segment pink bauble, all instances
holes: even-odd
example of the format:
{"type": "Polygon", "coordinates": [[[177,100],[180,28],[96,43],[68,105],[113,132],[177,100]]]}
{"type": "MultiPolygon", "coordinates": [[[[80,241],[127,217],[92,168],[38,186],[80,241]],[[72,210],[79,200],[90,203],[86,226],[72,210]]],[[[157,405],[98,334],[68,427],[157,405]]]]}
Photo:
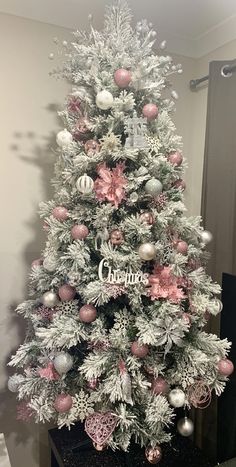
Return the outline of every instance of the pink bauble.
{"type": "Polygon", "coordinates": [[[87,382],[87,385],[88,389],[95,390],[97,387],[98,383],[98,379],[97,378],[93,378],[87,382]]]}
{"type": "Polygon", "coordinates": [[[86,142],[84,146],[85,151],[88,156],[92,156],[99,152],[100,150],[100,144],[95,140],[91,139],[87,141],[86,142]]]}
{"type": "Polygon", "coordinates": [[[147,211],[148,212],[144,212],[140,214],[140,221],[146,224],[151,225],[154,223],[154,219],[152,213],[147,211]]]}
{"type": "Polygon", "coordinates": [[[147,118],[148,121],[154,120],[158,115],[158,108],[156,104],[150,103],[145,105],[144,106],[142,112],[144,117],[147,118]]]}
{"type": "Polygon", "coordinates": [[[131,349],[132,354],[136,356],[137,357],[142,358],[146,357],[149,351],[149,350],[148,346],[143,344],[139,344],[138,341],[134,341],[132,344],[131,349]]]}
{"type": "Polygon", "coordinates": [[[77,120],[73,134],[74,138],[82,141],[87,138],[90,132],[91,128],[91,122],[85,117],[81,117],[77,120]]]}
{"type": "Polygon", "coordinates": [[[42,265],[43,264],[43,260],[42,258],[38,258],[38,259],[33,260],[31,264],[32,267],[38,267],[42,265]]]}
{"type": "Polygon", "coordinates": [[[188,244],[184,241],[180,240],[176,243],[175,247],[176,251],[181,254],[186,255],[188,251],[188,244]]]}
{"type": "Polygon", "coordinates": [[[180,166],[183,160],[183,157],[181,153],[177,151],[175,152],[174,152],[170,154],[169,153],[168,159],[171,164],[178,166],[180,166]]]}
{"type": "Polygon", "coordinates": [[[84,305],[80,308],[79,315],[80,320],[85,323],[89,323],[94,322],[97,316],[97,312],[96,308],[93,305],[87,304],[85,305],[84,305]]]}
{"type": "Polygon", "coordinates": [[[76,294],[76,289],[70,285],[69,284],[65,284],[61,286],[60,285],[58,292],[59,298],[60,296],[61,301],[68,301],[73,300],[76,294]]]}
{"type": "Polygon", "coordinates": [[[56,398],[54,402],[54,408],[55,408],[57,412],[62,413],[67,412],[71,409],[73,402],[72,397],[68,394],[59,394],[56,398]]]}
{"type": "Polygon", "coordinates": [[[173,184],[173,187],[179,189],[181,189],[183,192],[186,188],[186,184],[184,180],[180,179],[176,180],[173,184]]]}
{"type": "Polygon", "coordinates": [[[191,325],[191,317],[189,313],[183,313],[182,316],[182,318],[185,323],[185,324],[190,325],[191,325]]]}
{"type": "Polygon", "coordinates": [[[67,209],[65,207],[61,206],[58,206],[54,208],[52,212],[53,217],[60,221],[63,221],[67,219],[69,214],[67,209]]]}
{"type": "Polygon", "coordinates": [[[122,88],[126,88],[130,83],[132,78],[132,73],[128,70],[121,68],[119,69],[117,69],[114,74],[114,80],[118,87],[122,88]]]}
{"type": "Polygon", "coordinates": [[[152,381],[152,385],[151,388],[152,392],[156,395],[161,394],[166,394],[169,390],[169,386],[167,382],[164,378],[160,377],[158,377],[152,381]]]}
{"type": "Polygon", "coordinates": [[[89,234],[89,230],[86,225],[82,224],[80,224],[72,227],[71,232],[72,238],[76,240],[77,239],[81,240],[85,239],[88,235],[89,234]]]}
{"type": "Polygon", "coordinates": [[[234,370],[234,366],[231,360],[224,358],[225,359],[221,359],[218,363],[218,369],[219,373],[223,376],[228,376],[232,374],[234,370]]]}

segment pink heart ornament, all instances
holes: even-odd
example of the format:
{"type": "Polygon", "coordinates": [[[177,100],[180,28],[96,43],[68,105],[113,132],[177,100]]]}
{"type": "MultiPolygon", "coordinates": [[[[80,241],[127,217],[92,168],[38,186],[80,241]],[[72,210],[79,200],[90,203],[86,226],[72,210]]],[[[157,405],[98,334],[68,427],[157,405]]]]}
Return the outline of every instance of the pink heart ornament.
{"type": "Polygon", "coordinates": [[[105,444],[110,437],[114,430],[117,424],[118,417],[110,412],[104,412],[106,413],[99,412],[95,412],[87,417],[85,423],[85,430],[88,435],[94,443],[101,445],[105,444]]]}

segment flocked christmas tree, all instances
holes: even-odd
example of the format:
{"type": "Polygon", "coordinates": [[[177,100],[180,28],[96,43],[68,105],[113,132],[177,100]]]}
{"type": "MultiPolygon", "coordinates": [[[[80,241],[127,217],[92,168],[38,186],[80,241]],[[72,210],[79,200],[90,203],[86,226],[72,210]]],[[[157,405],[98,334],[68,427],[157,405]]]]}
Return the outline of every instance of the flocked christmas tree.
{"type": "MultiPolygon", "coordinates": [[[[205,272],[206,255],[205,246],[211,236],[201,228],[201,219],[184,217],[183,193],[185,184],[182,178],[184,166],[181,150],[181,138],[175,134],[175,127],[171,119],[177,93],[170,90],[169,75],[181,71],[181,65],[174,65],[170,56],[163,56],[164,41],[154,50],[156,33],[148,21],[140,21],[132,31],[130,11],[124,2],[107,9],[104,30],[98,33],[90,24],[89,32],[75,32],[72,43],[68,45],[67,60],[60,74],[73,85],[61,115],[65,129],[57,134],[58,154],[53,182],[55,193],[53,200],[41,204],[40,210],[48,236],[42,258],[33,262],[30,278],[30,298],[16,309],[28,322],[26,339],[12,358],[10,365],[18,368],[18,372],[9,378],[9,389],[17,392],[20,401],[19,414],[22,418],[33,417],[38,422],[55,420],[59,427],[85,420],[85,429],[98,450],[106,447],[127,450],[132,439],[146,447],[146,457],[153,465],[161,459],[161,444],[171,440],[168,428],[174,421],[174,408],[185,407],[185,414],[190,407],[203,408],[210,404],[212,391],[220,395],[233,368],[232,362],[226,358],[231,344],[203,331],[209,314],[216,315],[223,306],[217,296],[221,290],[205,272]]],[[[179,432],[186,437],[193,432],[193,424],[187,415],[177,423],[179,432]]]]}

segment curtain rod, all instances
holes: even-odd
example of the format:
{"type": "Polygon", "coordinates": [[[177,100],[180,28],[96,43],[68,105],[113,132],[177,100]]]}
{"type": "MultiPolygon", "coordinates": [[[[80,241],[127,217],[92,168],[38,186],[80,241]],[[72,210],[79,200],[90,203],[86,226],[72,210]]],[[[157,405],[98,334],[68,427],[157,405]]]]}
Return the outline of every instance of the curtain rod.
{"type": "MultiPolygon", "coordinates": [[[[232,65],[224,65],[221,69],[221,74],[223,77],[227,77],[231,76],[234,71],[236,71],[236,64],[232,65]]],[[[197,86],[203,82],[208,80],[209,79],[209,75],[206,75],[201,78],[190,80],[189,84],[190,88],[192,91],[196,91],[197,86]]]]}

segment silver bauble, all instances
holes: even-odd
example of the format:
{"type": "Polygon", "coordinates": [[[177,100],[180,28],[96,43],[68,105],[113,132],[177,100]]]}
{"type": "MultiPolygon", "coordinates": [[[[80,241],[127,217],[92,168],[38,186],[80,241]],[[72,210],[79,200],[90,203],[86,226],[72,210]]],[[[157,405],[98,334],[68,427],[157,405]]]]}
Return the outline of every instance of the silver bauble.
{"type": "Polygon", "coordinates": [[[222,311],[223,307],[223,303],[217,298],[216,298],[211,301],[211,305],[209,309],[210,312],[214,315],[216,315],[222,311]]]}
{"type": "Polygon", "coordinates": [[[163,187],[161,182],[157,179],[153,178],[149,180],[148,180],[145,185],[145,189],[146,193],[150,195],[155,196],[159,195],[162,191],[163,187]]]}
{"type": "Polygon", "coordinates": [[[8,387],[9,390],[14,393],[18,391],[20,385],[24,380],[25,379],[23,375],[19,374],[15,374],[11,376],[10,376],[7,383],[8,387]]]}
{"type": "Polygon", "coordinates": [[[171,390],[168,396],[169,402],[173,407],[178,408],[183,407],[185,403],[185,394],[180,388],[176,388],[172,390],[171,390]]]}
{"type": "Polygon", "coordinates": [[[44,293],[42,297],[42,302],[45,307],[52,308],[56,306],[58,304],[59,300],[57,294],[53,291],[48,291],[44,293]]]}
{"type": "Polygon", "coordinates": [[[73,358],[69,353],[65,352],[60,352],[54,359],[53,363],[54,367],[59,374],[62,375],[66,373],[72,368],[73,364],[73,358]]]}
{"type": "Polygon", "coordinates": [[[106,110],[112,107],[113,101],[114,100],[112,95],[109,91],[105,90],[103,90],[99,92],[96,97],[96,106],[103,110],[106,110]]]}
{"type": "Polygon", "coordinates": [[[59,147],[63,148],[67,148],[72,142],[73,141],[73,137],[71,133],[66,129],[64,129],[58,133],[56,137],[56,141],[59,147]]]}
{"type": "Polygon", "coordinates": [[[56,271],[55,270],[57,266],[57,257],[52,255],[50,257],[50,255],[45,258],[44,257],[43,263],[43,268],[50,272],[56,271]]]}
{"type": "Polygon", "coordinates": [[[155,258],[156,254],[156,250],[155,246],[151,243],[148,242],[143,244],[139,247],[138,252],[139,255],[142,260],[149,261],[155,258]]]}
{"type": "Polygon", "coordinates": [[[129,199],[132,204],[134,204],[138,201],[139,197],[137,192],[133,192],[130,194],[130,198],[129,199]]]}
{"type": "Polygon", "coordinates": [[[186,437],[191,436],[194,430],[194,425],[192,421],[192,420],[187,417],[184,417],[178,421],[177,427],[178,431],[182,436],[186,437]]]}
{"type": "Polygon", "coordinates": [[[210,243],[212,241],[213,237],[212,233],[210,231],[204,230],[201,233],[201,241],[206,245],[210,243]]]}
{"type": "Polygon", "coordinates": [[[93,179],[86,174],[85,174],[81,176],[77,179],[76,186],[79,192],[83,194],[89,194],[92,192],[94,185],[93,179]]]}

